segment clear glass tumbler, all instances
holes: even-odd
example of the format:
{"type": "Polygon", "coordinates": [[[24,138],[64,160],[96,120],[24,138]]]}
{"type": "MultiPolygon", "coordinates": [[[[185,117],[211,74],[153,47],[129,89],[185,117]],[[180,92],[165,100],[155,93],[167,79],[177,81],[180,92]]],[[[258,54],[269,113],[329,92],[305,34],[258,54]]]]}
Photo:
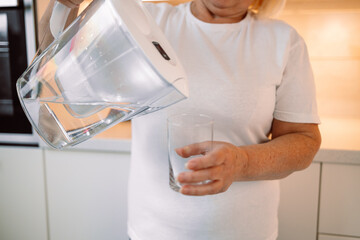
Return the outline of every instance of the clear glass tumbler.
{"type": "Polygon", "coordinates": [[[180,190],[181,186],[176,179],[179,173],[189,171],[185,166],[186,162],[191,159],[199,155],[190,156],[189,158],[184,158],[180,156],[176,153],[175,149],[183,147],[194,143],[198,143],[208,141],[213,141],[213,128],[214,122],[212,118],[206,115],[202,114],[177,114],[169,117],[167,121],[168,141],[168,148],[169,170],[169,183],[171,188],[176,191],[180,190]]]}

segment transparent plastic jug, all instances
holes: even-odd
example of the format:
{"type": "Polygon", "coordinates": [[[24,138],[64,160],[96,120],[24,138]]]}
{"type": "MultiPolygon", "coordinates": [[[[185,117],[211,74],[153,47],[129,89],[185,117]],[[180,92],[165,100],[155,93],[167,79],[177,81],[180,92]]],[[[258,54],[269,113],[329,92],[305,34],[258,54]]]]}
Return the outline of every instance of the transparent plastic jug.
{"type": "Polygon", "coordinates": [[[44,141],[54,148],[59,149],[82,142],[120,122],[161,109],[188,97],[187,79],[182,67],[175,53],[158,27],[140,1],[134,0],[94,0],[74,21],[71,25],[60,34],[32,63],[18,80],[17,89],[22,106],[26,114],[33,126],[44,141]]]}

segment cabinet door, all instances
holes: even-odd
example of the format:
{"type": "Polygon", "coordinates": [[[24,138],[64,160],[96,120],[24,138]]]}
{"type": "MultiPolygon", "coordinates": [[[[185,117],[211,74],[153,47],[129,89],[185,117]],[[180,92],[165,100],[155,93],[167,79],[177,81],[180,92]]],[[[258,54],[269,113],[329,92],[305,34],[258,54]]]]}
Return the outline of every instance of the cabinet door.
{"type": "Polygon", "coordinates": [[[321,189],[320,206],[319,233],[327,233],[351,236],[360,236],[360,165],[350,165],[328,164],[324,164],[323,168],[321,189]]]}
{"type": "Polygon", "coordinates": [[[9,147],[0,147],[0,239],[5,240],[43,240],[47,239],[46,211],[44,179],[44,172],[42,154],[41,150],[37,148],[9,147]]]}
{"type": "Polygon", "coordinates": [[[61,151],[45,150],[48,197],[50,232],[50,240],[57,240],[73,239],[80,240],[112,240],[127,239],[127,192],[128,172],[130,160],[130,153],[123,154],[119,153],[83,151],[61,151]]]}
{"type": "Polygon", "coordinates": [[[320,163],[312,163],[310,167],[302,171],[296,172],[284,179],[280,180],[280,190],[279,223],[279,235],[278,240],[316,240],[317,236],[317,224],[318,202],[319,189],[320,169],[320,163]]]}
{"type": "Polygon", "coordinates": [[[360,238],[349,237],[339,236],[325,235],[319,234],[319,236],[318,240],[360,240],[360,238]]]}

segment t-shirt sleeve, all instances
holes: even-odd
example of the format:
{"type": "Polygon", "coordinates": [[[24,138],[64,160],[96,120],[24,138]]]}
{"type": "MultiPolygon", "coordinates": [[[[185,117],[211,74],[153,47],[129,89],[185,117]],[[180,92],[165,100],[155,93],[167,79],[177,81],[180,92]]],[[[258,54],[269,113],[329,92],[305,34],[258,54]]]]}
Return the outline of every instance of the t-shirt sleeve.
{"type": "Polygon", "coordinates": [[[312,70],[306,45],[303,39],[299,35],[295,34],[295,39],[290,47],[289,52],[285,66],[281,83],[277,86],[276,95],[276,101],[274,114],[274,118],[282,121],[300,123],[320,123],[317,108],[315,84],[312,70]]]}

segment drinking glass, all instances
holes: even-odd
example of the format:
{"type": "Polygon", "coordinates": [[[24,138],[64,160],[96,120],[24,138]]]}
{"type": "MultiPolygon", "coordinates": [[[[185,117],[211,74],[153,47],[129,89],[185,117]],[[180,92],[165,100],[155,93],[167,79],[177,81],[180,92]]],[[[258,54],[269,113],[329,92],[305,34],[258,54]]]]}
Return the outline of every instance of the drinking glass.
{"type": "Polygon", "coordinates": [[[202,114],[178,114],[169,117],[167,121],[168,152],[169,166],[169,183],[171,188],[176,191],[179,191],[181,187],[180,183],[176,179],[178,174],[182,172],[189,171],[185,166],[188,160],[189,160],[200,155],[196,155],[185,158],[182,157],[176,153],[175,149],[183,147],[194,143],[198,143],[208,141],[213,141],[213,128],[214,122],[212,118],[206,115],[202,114]]]}

